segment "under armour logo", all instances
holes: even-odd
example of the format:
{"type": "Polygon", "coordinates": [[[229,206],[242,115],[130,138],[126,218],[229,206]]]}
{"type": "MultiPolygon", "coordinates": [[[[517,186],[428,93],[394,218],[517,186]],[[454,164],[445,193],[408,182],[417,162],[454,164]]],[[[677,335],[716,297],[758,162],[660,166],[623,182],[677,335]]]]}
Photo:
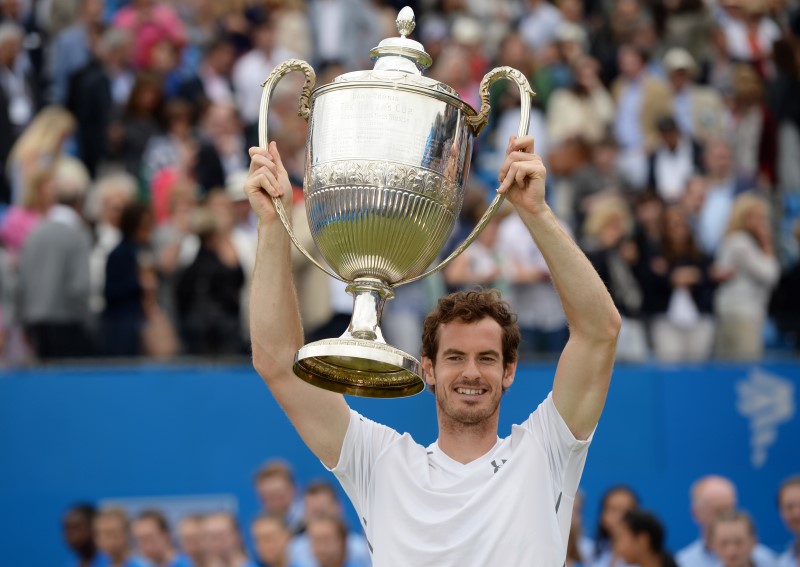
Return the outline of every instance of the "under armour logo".
{"type": "Polygon", "coordinates": [[[498,465],[497,460],[492,460],[491,464],[494,468],[494,469],[493,473],[497,473],[502,466],[507,462],[507,459],[502,459],[500,463],[498,465]]]}

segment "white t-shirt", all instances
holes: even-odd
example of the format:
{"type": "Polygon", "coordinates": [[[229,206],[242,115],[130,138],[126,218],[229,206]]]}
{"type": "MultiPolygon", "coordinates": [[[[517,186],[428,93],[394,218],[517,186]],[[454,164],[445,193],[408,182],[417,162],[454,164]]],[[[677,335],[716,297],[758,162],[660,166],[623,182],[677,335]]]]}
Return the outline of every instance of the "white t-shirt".
{"type": "Polygon", "coordinates": [[[487,454],[465,465],[452,460],[433,443],[426,448],[416,443],[408,433],[402,435],[390,428],[367,419],[353,410],[338,464],[333,470],[357,510],[373,556],[373,567],[522,566],[560,567],[564,564],[573,503],[591,440],[577,441],[557,411],[550,395],[522,425],[513,426],[511,436],[499,440],[487,454]]]}

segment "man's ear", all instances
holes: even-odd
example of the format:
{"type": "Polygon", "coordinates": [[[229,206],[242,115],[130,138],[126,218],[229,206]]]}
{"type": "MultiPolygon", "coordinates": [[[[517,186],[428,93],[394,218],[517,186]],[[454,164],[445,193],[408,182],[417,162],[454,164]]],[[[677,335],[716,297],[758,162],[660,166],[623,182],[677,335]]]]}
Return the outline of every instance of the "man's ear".
{"type": "Polygon", "coordinates": [[[423,368],[425,382],[430,386],[435,385],[435,379],[434,374],[433,361],[428,357],[423,356],[421,359],[421,363],[423,368]]]}
{"type": "Polygon", "coordinates": [[[505,389],[509,388],[512,384],[514,380],[517,366],[517,361],[506,364],[504,367],[504,374],[502,382],[504,390],[505,389]]]}

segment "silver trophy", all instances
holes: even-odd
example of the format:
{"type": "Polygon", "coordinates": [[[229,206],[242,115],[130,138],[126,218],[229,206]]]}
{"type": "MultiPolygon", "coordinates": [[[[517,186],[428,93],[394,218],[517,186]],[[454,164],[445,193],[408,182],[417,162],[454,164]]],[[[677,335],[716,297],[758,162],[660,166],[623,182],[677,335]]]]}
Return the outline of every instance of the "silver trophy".
{"type": "Polygon", "coordinates": [[[292,59],[277,66],[264,83],[259,122],[259,144],[268,146],[267,118],[272,91],[283,76],[295,70],[306,75],[298,114],[309,121],[304,184],[305,205],[313,240],[330,269],[321,265],[305,250],[294,235],[280,199],[273,199],[279,216],[295,246],[320,269],[348,284],[347,291],[355,298],[351,322],[343,336],[305,344],[296,354],[293,370],[301,378],[314,385],[345,394],[384,398],[414,395],[425,388],[421,365],[414,357],[386,343],[380,328],[382,309],[396,287],[419,280],[440,269],[461,253],[480,233],[504,199],[498,194],[471,234],[448,258],[429,270],[450,235],[461,208],[465,181],[468,174],[473,139],[488,122],[490,85],[500,79],[515,81],[521,93],[520,135],[527,135],[532,91],[523,73],[509,67],[495,68],[484,77],[480,86],[481,108],[478,113],[449,86],[421,75],[433,62],[421,44],[406,37],[415,27],[413,11],[407,6],[400,11],[396,24],[401,37],[385,39],[369,53],[375,64],[374,69],[343,74],[330,84],[314,90],[315,73],[307,62],[292,59]]]}

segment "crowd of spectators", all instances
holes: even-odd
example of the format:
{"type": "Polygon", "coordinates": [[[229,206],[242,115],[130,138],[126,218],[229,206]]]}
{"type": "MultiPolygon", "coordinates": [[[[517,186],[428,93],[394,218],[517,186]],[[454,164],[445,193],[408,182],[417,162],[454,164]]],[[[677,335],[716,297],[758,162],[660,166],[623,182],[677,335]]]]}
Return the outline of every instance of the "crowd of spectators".
{"type": "MultiPolygon", "coordinates": [[[[75,566],[93,567],[371,567],[369,544],[360,528],[349,529],[336,487],[324,481],[312,481],[301,494],[287,462],[275,459],[265,464],[254,476],[254,488],[262,511],[251,520],[246,534],[240,529],[236,514],[228,510],[175,516],[173,532],[164,511],[145,509],[131,515],[121,506],[105,505],[98,510],[89,504],[75,505],[65,513],[62,524],[66,545],[75,556],[75,566]]],[[[787,478],[777,490],[777,509],[785,525],[794,538],[785,549],[773,550],[760,543],[754,518],[738,507],[736,487],[727,477],[707,476],[697,479],[690,488],[690,512],[699,532],[697,539],[672,555],[667,548],[667,528],[655,513],[646,509],[633,489],[622,484],[611,487],[601,497],[595,530],[583,526],[583,497],[581,493],[575,498],[566,567],[794,567],[800,558],[800,475],[787,478]]]]}
{"type": "MultiPolygon", "coordinates": [[[[800,7],[797,0],[321,0],[58,0],[4,0],[0,5],[0,296],[2,303],[0,345],[5,366],[77,356],[233,356],[247,353],[247,290],[256,250],[256,224],[241,187],[249,162],[247,148],[256,142],[261,83],[279,62],[295,56],[313,63],[321,86],[345,71],[370,68],[369,51],[383,38],[397,35],[393,21],[401,4],[410,3],[418,15],[416,35],[434,59],[428,75],[453,87],[466,102],[479,107],[478,85],[484,73],[497,64],[522,70],[536,91],[530,129],[549,170],[550,205],[596,265],[624,318],[619,357],[625,360],[759,359],[766,347],[800,347],[798,294],[800,231],[800,7]]],[[[388,306],[383,329],[390,343],[418,353],[421,320],[432,300],[447,289],[486,284],[503,289],[517,311],[524,336],[523,356],[557,354],[567,338],[566,322],[542,258],[514,213],[501,215],[446,273],[403,288],[388,306]]],[[[486,207],[509,136],[516,133],[520,113],[516,88],[499,83],[492,92],[491,122],[474,144],[473,169],[457,234],[462,234],[486,207]]],[[[270,137],[276,141],[296,190],[295,227],[307,242],[302,205],[305,123],[295,116],[301,78],[290,76],[277,88],[271,104],[270,137]]],[[[342,287],[297,256],[296,279],[308,338],[332,336],[343,333],[352,303],[342,287]]]]}

